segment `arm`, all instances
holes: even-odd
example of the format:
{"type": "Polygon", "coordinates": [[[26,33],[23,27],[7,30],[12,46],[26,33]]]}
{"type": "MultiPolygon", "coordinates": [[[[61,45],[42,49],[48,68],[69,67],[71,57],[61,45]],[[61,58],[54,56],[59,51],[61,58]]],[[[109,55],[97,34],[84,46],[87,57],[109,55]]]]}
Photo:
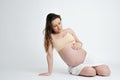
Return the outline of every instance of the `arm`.
{"type": "Polygon", "coordinates": [[[52,72],[53,64],[53,52],[52,45],[50,45],[49,50],[47,56],[48,69],[48,71],[51,75],[52,72]]]}
{"type": "Polygon", "coordinates": [[[47,76],[48,76],[52,74],[53,62],[53,49],[52,44],[50,44],[49,49],[47,53],[46,60],[47,58],[48,68],[48,72],[39,74],[40,77],[40,75],[47,76]]]}
{"type": "Polygon", "coordinates": [[[72,34],[75,39],[75,42],[77,42],[73,44],[73,48],[75,49],[79,49],[82,48],[82,43],[78,38],[73,30],[69,28],[68,31],[72,34]]]}

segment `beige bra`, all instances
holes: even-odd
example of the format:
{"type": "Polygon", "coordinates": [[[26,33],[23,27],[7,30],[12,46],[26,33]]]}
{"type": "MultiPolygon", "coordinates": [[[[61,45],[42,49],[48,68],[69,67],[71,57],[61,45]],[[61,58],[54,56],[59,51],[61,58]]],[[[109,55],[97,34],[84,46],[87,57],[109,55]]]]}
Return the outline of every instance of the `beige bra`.
{"type": "Polygon", "coordinates": [[[73,36],[69,33],[66,33],[66,34],[64,37],[60,38],[53,39],[55,38],[52,39],[53,47],[58,51],[59,51],[67,45],[68,43],[75,42],[75,40],[73,36]]]}

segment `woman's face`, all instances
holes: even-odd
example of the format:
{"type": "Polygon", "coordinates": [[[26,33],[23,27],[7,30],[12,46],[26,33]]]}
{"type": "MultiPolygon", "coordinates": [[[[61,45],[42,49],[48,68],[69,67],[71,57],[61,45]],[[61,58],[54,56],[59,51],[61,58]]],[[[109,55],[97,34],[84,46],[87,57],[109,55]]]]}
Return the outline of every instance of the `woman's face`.
{"type": "Polygon", "coordinates": [[[55,33],[60,33],[62,30],[62,24],[60,19],[58,18],[55,19],[51,22],[52,26],[53,29],[55,33]]]}

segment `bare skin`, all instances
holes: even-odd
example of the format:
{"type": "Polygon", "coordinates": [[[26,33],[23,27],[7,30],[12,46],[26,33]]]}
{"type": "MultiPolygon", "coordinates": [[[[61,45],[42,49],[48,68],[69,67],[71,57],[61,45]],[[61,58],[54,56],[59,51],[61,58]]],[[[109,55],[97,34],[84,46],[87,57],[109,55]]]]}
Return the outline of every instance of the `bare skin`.
{"type": "MultiPolygon", "coordinates": [[[[81,41],[78,41],[78,40],[74,43],[70,43],[68,44],[58,52],[61,57],[65,63],[69,66],[72,66],[73,67],[78,65],[84,62],[85,57],[86,55],[86,51],[83,49],[82,49],[81,45],[83,44],[79,42],[81,41]]],[[[72,35],[76,35],[71,33],[73,33],[70,29],[66,29],[62,32],[64,33],[67,33],[68,32],[72,34],[72,35]]],[[[63,35],[65,36],[67,34],[63,35]]]]}
{"type": "MultiPolygon", "coordinates": [[[[75,41],[74,43],[70,43],[59,51],[58,52],[61,57],[65,63],[69,66],[73,66],[72,67],[82,64],[84,61],[86,56],[86,52],[82,47],[82,43],[77,37],[73,31],[74,30],[67,28],[69,29],[62,29],[62,25],[60,20],[61,19],[57,18],[56,19],[52,21],[52,26],[55,33],[56,34],[51,34],[52,38],[61,38],[65,36],[67,32],[68,32],[73,35],[74,39],[75,37],[75,41]]],[[[93,67],[87,66],[84,68],[83,69],[80,73],[81,76],[95,76],[97,73],[97,75],[106,76],[110,75],[110,70],[108,66],[106,65],[98,65],[100,66],[93,67]]],[[[52,54],[54,46],[52,46],[52,42],[49,47],[49,49],[47,55],[48,68],[48,72],[39,74],[40,75],[42,75],[46,76],[51,75],[52,71],[53,61],[53,52],[52,54]]]]}

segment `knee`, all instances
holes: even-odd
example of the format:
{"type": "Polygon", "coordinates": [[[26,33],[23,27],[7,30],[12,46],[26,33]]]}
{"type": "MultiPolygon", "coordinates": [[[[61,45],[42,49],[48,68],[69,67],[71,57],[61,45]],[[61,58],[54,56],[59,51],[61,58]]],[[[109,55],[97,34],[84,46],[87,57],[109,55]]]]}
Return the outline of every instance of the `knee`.
{"type": "Polygon", "coordinates": [[[92,77],[96,75],[96,70],[94,68],[90,67],[85,67],[83,70],[84,73],[82,74],[85,76],[92,77]]]}
{"type": "Polygon", "coordinates": [[[98,66],[96,69],[98,75],[105,76],[109,76],[111,72],[108,66],[106,65],[100,65],[102,66],[98,66]]]}
{"type": "Polygon", "coordinates": [[[96,72],[94,68],[90,67],[86,70],[86,72],[88,75],[89,76],[95,76],[96,74],[96,72]]]}

